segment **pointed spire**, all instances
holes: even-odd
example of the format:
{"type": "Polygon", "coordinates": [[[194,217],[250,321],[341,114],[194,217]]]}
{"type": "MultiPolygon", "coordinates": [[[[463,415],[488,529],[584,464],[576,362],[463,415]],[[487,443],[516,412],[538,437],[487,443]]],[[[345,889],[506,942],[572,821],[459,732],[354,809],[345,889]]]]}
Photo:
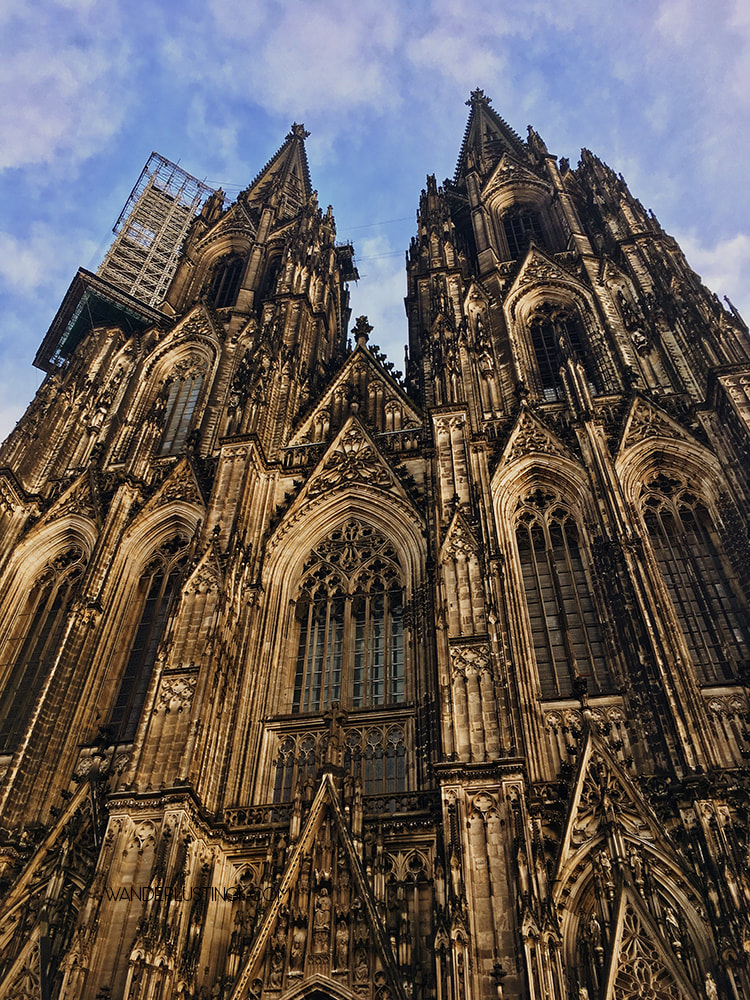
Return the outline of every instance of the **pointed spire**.
{"type": "Polygon", "coordinates": [[[527,154],[527,147],[521,138],[491,107],[491,98],[486,95],[482,89],[475,88],[466,103],[471,109],[458,160],[454,180],[458,184],[469,170],[477,168],[482,172],[497,163],[504,152],[509,151],[516,156],[525,158],[527,154]]]}
{"type": "Polygon", "coordinates": [[[292,206],[301,204],[313,195],[304,141],[310,134],[301,123],[294,122],[282,145],[240,196],[248,202],[267,201],[274,195],[279,201],[284,194],[292,206]]]}

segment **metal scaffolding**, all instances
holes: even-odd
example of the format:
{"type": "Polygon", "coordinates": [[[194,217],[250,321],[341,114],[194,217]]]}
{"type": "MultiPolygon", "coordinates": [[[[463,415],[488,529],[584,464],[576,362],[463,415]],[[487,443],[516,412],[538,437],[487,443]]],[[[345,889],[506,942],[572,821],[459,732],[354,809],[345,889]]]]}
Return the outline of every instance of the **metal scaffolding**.
{"type": "Polygon", "coordinates": [[[178,256],[190,224],[205,200],[214,193],[212,189],[161,155],[152,152],[113,229],[116,237],[97,273],[101,277],[151,307],[162,301],[177,265],[178,256]]]}

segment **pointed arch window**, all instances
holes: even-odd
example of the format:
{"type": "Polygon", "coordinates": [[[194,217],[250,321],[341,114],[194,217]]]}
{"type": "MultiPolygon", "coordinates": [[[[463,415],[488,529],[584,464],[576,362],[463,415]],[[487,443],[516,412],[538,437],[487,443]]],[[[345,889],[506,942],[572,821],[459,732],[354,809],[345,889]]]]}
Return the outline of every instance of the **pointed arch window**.
{"type": "Polygon", "coordinates": [[[114,739],[120,742],[130,742],[134,737],[153,671],[159,646],[179,588],[179,583],[187,560],[186,540],[177,536],[164,545],[149,563],[140,580],[138,590],[137,620],[130,649],[109,723],[114,739]]]}
{"type": "Polygon", "coordinates": [[[534,208],[525,206],[509,210],[503,217],[503,227],[511,259],[516,260],[524,255],[532,242],[541,247],[545,245],[539,214],[534,208]]]}
{"type": "Polygon", "coordinates": [[[706,684],[722,683],[737,677],[741,665],[750,665],[750,611],[706,505],[682,482],[660,474],[644,490],[643,501],[644,519],[652,547],[700,682],[706,684]]]}
{"type": "Polygon", "coordinates": [[[179,363],[175,368],[172,378],[165,391],[166,395],[162,395],[164,412],[164,429],[160,444],[159,455],[164,456],[178,454],[184,450],[200,396],[205,376],[205,361],[201,358],[188,358],[179,363]]]}
{"type": "Polygon", "coordinates": [[[244,259],[240,256],[232,256],[220,260],[215,267],[211,281],[210,298],[215,308],[228,308],[234,306],[236,302],[244,269],[244,259]]]}
{"type": "Polygon", "coordinates": [[[605,656],[589,568],[580,540],[579,528],[573,516],[554,496],[538,490],[521,503],[517,522],[516,537],[536,663],[543,698],[569,697],[577,677],[587,678],[589,693],[597,693],[612,690],[612,678],[605,656]]]}
{"type": "Polygon", "coordinates": [[[10,661],[0,666],[0,676],[4,677],[2,695],[0,699],[0,753],[12,753],[18,745],[30,720],[34,707],[63,642],[70,604],[85,566],[83,554],[79,548],[72,548],[49,563],[31,590],[26,606],[16,621],[13,635],[6,646],[6,654],[10,661]]]}
{"type": "Polygon", "coordinates": [[[531,321],[531,340],[544,399],[549,402],[565,400],[565,392],[562,371],[567,359],[579,362],[583,368],[590,391],[597,395],[601,390],[599,373],[579,317],[571,311],[546,306],[537,311],[531,321]]]}
{"type": "Polygon", "coordinates": [[[401,569],[395,550],[386,539],[371,527],[353,519],[333,533],[312,553],[306,566],[297,602],[298,641],[292,711],[297,712],[320,712],[337,702],[350,709],[402,704],[405,699],[403,588],[401,569]]]}

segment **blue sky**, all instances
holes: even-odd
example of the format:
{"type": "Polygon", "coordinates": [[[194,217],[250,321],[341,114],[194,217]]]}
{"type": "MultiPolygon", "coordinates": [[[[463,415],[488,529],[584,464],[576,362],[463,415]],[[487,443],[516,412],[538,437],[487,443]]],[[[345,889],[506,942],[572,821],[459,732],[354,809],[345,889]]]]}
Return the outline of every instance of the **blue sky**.
{"type": "Polygon", "coordinates": [[[689,261],[713,290],[728,295],[750,320],[750,186],[746,180],[750,146],[750,4],[745,0],[631,0],[628,5],[598,0],[502,2],[498,0],[272,0],[180,0],[5,0],[0,18],[0,438],[9,432],[42,380],[30,362],[78,266],[96,269],[111,239],[111,229],[152,148],[234,197],[280,146],[293,120],[305,122],[312,181],[323,207],[333,204],[339,236],[355,243],[361,279],[352,289],[353,316],[366,312],[375,328],[372,337],[400,368],[406,334],[404,252],[415,229],[415,214],[426,173],[452,176],[468,113],[465,100],[477,85],[493,98],[493,107],[524,137],[531,122],[554,153],[575,163],[584,145],[622,173],[634,193],[681,243],[689,261]]]}

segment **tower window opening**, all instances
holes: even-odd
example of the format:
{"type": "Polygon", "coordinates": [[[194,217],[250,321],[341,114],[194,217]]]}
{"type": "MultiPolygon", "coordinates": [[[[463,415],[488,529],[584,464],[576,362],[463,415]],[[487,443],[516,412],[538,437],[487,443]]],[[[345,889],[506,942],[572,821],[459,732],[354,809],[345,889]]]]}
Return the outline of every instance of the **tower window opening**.
{"type": "Polygon", "coordinates": [[[524,255],[532,242],[541,246],[545,245],[538,213],[529,207],[509,211],[503,218],[503,225],[506,239],[511,259],[517,259],[524,255]]]}
{"type": "Polygon", "coordinates": [[[176,454],[184,449],[198,399],[201,391],[203,380],[203,372],[192,372],[181,378],[176,378],[171,382],[166,402],[164,430],[159,451],[160,456],[176,454]]]}
{"type": "Polygon", "coordinates": [[[700,683],[707,684],[723,683],[736,677],[742,665],[750,665],[750,615],[707,508],[683,484],[662,475],[651,484],[644,499],[644,519],[654,553],[700,683]]]}
{"type": "Polygon", "coordinates": [[[516,538],[542,698],[570,697],[576,677],[587,678],[589,692],[597,693],[612,690],[612,679],[605,656],[590,574],[579,540],[579,532],[575,520],[553,497],[538,491],[523,504],[516,531],[516,538]]]}
{"type": "Polygon", "coordinates": [[[158,650],[178,588],[179,581],[186,561],[183,539],[175,539],[163,547],[144,572],[139,585],[140,611],[131,646],[109,722],[114,738],[119,742],[130,742],[134,738],[155,664],[158,650]]]}
{"type": "Polygon", "coordinates": [[[546,307],[538,311],[531,323],[531,340],[544,399],[549,402],[561,401],[565,399],[564,381],[561,372],[568,358],[582,365],[590,391],[594,394],[600,393],[600,380],[596,364],[579,318],[566,311],[560,312],[546,307]]]}
{"type": "Polygon", "coordinates": [[[244,261],[242,257],[235,256],[219,262],[215,268],[211,283],[210,297],[215,308],[227,308],[235,305],[244,268],[244,261]]]}
{"type": "Polygon", "coordinates": [[[0,699],[0,753],[12,753],[19,744],[30,721],[33,709],[63,643],[66,622],[71,601],[83,570],[83,557],[80,550],[72,548],[49,564],[31,591],[25,609],[17,618],[14,633],[5,649],[5,655],[10,661],[0,665],[0,676],[4,677],[2,695],[0,699]]]}

